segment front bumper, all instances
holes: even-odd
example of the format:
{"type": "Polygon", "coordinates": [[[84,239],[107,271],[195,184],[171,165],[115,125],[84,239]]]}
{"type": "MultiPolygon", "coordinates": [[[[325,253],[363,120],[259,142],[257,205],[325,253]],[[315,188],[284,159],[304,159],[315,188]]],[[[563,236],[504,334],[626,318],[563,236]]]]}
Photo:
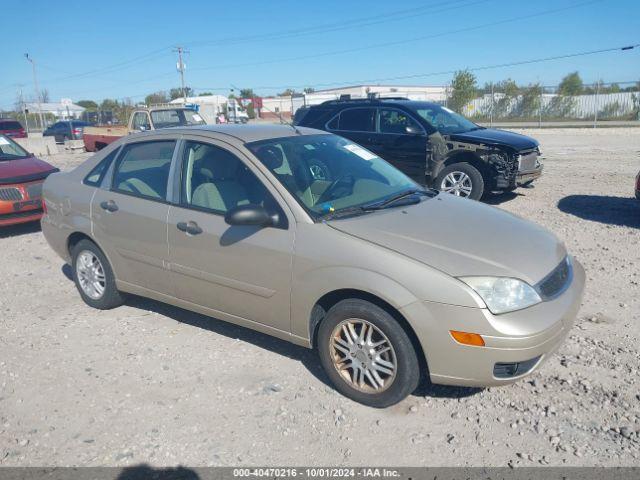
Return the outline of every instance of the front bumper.
{"type": "Polygon", "coordinates": [[[43,212],[41,194],[42,179],[37,181],[21,184],[6,184],[0,185],[0,220],[0,226],[7,226],[30,222],[39,220],[42,216],[43,212]]]}
{"type": "Polygon", "coordinates": [[[583,267],[574,259],[572,283],[566,291],[556,298],[519,311],[495,316],[486,309],[454,306],[430,302],[416,302],[403,308],[402,312],[413,327],[423,348],[428,365],[431,382],[438,384],[481,387],[509,384],[537,370],[558,349],[569,332],[579,309],[584,289],[585,275],[583,267]],[[450,335],[449,330],[479,333],[485,341],[485,347],[470,346],[457,343],[450,335]],[[522,368],[513,375],[505,377],[501,373],[503,364],[522,364],[522,368]]]}
{"type": "Polygon", "coordinates": [[[538,167],[532,170],[524,171],[519,171],[516,175],[516,185],[521,185],[528,182],[532,181],[538,178],[542,175],[543,167],[541,163],[538,167]]]}

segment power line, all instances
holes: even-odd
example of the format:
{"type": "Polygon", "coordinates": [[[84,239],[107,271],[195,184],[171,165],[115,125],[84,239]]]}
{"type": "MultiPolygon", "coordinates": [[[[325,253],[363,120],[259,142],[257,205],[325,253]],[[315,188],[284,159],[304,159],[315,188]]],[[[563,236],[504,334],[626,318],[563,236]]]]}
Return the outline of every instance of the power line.
{"type": "Polygon", "coordinates": [[[235,64],[219,65],[208,67],[201,67],[192,69],[192,71],[204,71],[214,69],[235,68],[287,62],[311,59],[377,49],[402,45],[435,38],[487,28],[530,19],[553,14],[603,1],[604,0],[590,0],[568,6],[505,19],[477,25],[406,39],[393,41],[352,48],[307,55],[247,63],[235,64]]]}
{"type": "MultiPolygon", "coordinates": [[[[290,88],[325,87],[340,85],[376,83],[386,81],[393,81],[444,75],[449,74],[454,74],[458,71],[466,69],[465,67],[455,69],[435,72],[421,73],[401,76],[367,79],[363,79],[325,83],[309,84],[270,86],[255,86],[254,89],[275,90],[290,88]]],[[[467,71],[478,71],[545,62],[557,60],[598,54],[617,51],[628,51],[640,47],[640,43],[624,46],[565,54],[498,64],[493,64],[466,68],[467,71]]],[[[213,89],[208,87],[198,87],[198,89],[213,89]]]]}
{"type": "Polygon", "coordinates": [[[197,41],[187,42],[191,47],[196,46],[225,46],[243,43],[248,43],[267,40],[273,40],[332,32],[354,28],[366,27],[391,22],[428,14],[438,13],[446,11],[488,2],[493,0],[456,0],[452,2],[450,1],[436,3],[410,9],[408,9],[352,20],[297,29],[246,36],[234,37],[208,41],[197,41]],[[434,10],[434,7],[450,5],[438,10],[434,10]]]}

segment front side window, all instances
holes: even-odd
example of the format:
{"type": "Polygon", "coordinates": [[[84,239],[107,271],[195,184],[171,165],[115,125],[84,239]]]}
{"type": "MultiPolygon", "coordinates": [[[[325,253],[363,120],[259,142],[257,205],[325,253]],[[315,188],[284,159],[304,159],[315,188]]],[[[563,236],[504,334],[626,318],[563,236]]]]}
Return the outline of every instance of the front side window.
{"type": "Polygon", "coordinates": [[[309,212],[316,218],[323,215],[384,200],[409,190],[420,189],[418,185],[398,170],[374,154],[356,144],[336,135],[306,135],[274,139],[250,143],[246,145],[256,156],[309,212]]]}
{"type": "Polygon", "coordinates": [[[267,210],[275,213],[278,208],[273,198],[262,183],[237,156],[225,149],[212,145],[188,140],[185,144],[182,164],[183,168],[182,177],[183,181],[181,199],[183,205],[223,214],[236,207],[249,204],[264,206],[267,210]]]}
{"type": "Polygon", "coordinates": [[[163,128],[194,125],[201,125],[205,123],[201,116],[195,111],[188,109],[168,109],[166,110],[157,110],[151,112],[151,117],[153,124],[156,129],[163,128]]]}
{"type": "Polygon", "coordinates": [[[442,134],[449,134],[462,133],[483,128],[457,113],[445,107],[437,105],[431,105],[427,107],[416,107],[415,112],[438,131],[442,134]]]}
{"type": "Polygon", "coordinates": [[[379,127],[381,133],[406,134],[407,132],[407,127],[412,127],[418,129],[423,130],[407,113],[394,109],[379,109],[379,127]]]}
{"type": "Polygon", "coordinates": [[[343,110],[338,116],[337,127],[334,121],[330,122],[330,128],[342,131],[375,132],[375,109],[371,108],[355,108],[343,110]]]}
{"type": "Polygon", "coordinates": [[[124,147],[114,175],[112,184],[114,190],[131,195],[157,200],[166,200],[167,186],[171,161],[176,141],[153,141],[148,142],[129,144],[124,147]]]}

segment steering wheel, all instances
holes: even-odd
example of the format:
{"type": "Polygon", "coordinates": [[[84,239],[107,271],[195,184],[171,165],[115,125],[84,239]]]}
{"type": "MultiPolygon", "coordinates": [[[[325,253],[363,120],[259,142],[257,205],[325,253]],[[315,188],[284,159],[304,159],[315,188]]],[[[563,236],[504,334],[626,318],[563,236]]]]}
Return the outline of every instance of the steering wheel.
{"type": "Polygon", "coordinates": [[[336,197],[334,195],[340,191],[339,188],[347,189],[347,193],[350,193],[354,184],[355,184],[355,179],[352,174],[348,173],[340,176],[329,185],[319,198],[316,203],[323,203],[336,197]]]}

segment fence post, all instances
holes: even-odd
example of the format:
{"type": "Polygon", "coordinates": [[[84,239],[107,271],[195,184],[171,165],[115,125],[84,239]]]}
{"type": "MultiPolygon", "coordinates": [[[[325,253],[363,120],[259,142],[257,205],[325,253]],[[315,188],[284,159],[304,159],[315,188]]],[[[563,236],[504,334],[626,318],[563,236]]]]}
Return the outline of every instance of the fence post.
{"type": "Polygon", "coordinates": [[[596,82],[595,98],[594,100],[595,104],[594,121],[593,128],[597,128],[598,112],[598,106],[599,108],[598,101],[600,82],[598,82],[600,81],[596,82]]]}
{"type": "Polygon", "coordinates": [[[493,126],[494,103],[494,84],[492,81],[491,86],[491,98],[490,117],[490,128],[494,127],[493,126]]]}
{"type": "Polygon", "coordinates": [[[542,119],[543,99],[544,87],[540,85],[540,92],[539,107],[538,124],[538,128],[542,129],[542,119]]]}

